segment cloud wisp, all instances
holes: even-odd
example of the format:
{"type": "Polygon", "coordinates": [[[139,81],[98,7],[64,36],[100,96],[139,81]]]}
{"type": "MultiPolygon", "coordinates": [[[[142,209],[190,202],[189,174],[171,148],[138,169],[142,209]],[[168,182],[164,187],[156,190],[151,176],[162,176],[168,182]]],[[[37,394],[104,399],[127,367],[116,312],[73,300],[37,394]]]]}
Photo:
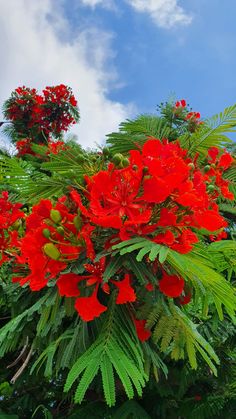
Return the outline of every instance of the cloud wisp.
{"type": "MultiPolygon", "coordinates": [[[[124,0],[127,4],[133,8],[135,12],[143,13],[147,14],[154,22],[158,26],[165,29],[170,29],[170,28],[182,25],[189,25],[192,21],[192,16],[185,11],[184,8],[179,5],[179,0],[124,0]]],[[[110,9],[114,9],[115,5],[120,6],[119,0],[80,0],[83,5],[92,7],[93,9],[97,6],[110,9]]]]}
{"type": "Polygon", "coordinates": [[[102,6],[104,8],[109,9],[113,9],[115,5],[113,0],[80,0],[80,1],[84,6],[88,6],[94,9],[97,6],[102,6]]]}
{"type": "Polygon", "coordinates": [[[192,20],[192,16],[186,13],[184,9],[178,4],[178,0],[125,0],[131,6],[138,12],[147,13],[159,27],[168,29],[175,26],[180,25],[186,25],[190,24],[192,20]]]}

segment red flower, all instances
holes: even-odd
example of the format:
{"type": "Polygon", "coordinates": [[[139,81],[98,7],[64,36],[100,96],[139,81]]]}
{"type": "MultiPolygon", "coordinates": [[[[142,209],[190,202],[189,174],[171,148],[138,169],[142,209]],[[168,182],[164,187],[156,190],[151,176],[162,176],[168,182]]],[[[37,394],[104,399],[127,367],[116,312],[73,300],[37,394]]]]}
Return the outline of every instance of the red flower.
{"type": "Polygon", "coordinates": [[[183,254],[190,252],[192,249],[194,244],[198,242],[198,238],[195,233],[194,234],[191,230],[187,229],[188,230],[184,230],[176,239],[175,243],[171,244],[171,248],[176,251],[183,254]]]}
{"type": "Polygon", "coordinates": [[[191,300],[191,293],[187,293],[189,294],[179,297],[179,302],[182,306],[183,305],[189,304],[189,303],[191,300]]]}
{"type": "Polygon", "coordinates": [[[176,102],[175,105],[176,108],[185,108],[186,106],[186,102],[183,98],[182,100],[176,102]]]}
{"type": "Polygon", "coordinates": [[[186,120],[190,120],[194,122],[196,122],[197,119],[200,119],[201,116],[199,112],[189,112],[186,116],[186,120]]]}
{"type": "Polygon", "coordinates": [[[218,165],[225,170],[229,168],[233,162],[234,161],[232,157],[229,153],[225,153],[220,157],[218,165]]]}
{"type": "Polygon", "coordinates": [[[98,286],[98,284],[90,297],[80,297],[76,300],[75,307],[75,308],[82,319],[84,321],[90,321],[94,320],[95,317],[99,317],[101,314],[107,310],[107,307],[103,305],[99,302],[97,296],[98,286]]]}
{"type": "Polygon", "coordinates": [[[207,210],[194,214],[194,218],[201,228],[204,228],[210,231],[215,231],[227,226],[227,222],[225,220],[217,211],[213,210],[207,210]]]}
{"type": "Polygon", "coordinates": [[[165,201],[170,194],[172,190],[171,186],[164,180],[161,178],[154,177],[143,181],[145,182],[144,183],[143,185],[144,189],[144,193],[142,197],[145,201],[153,203],[161,203],[165,201]]]}
{"type": "Polygon", "coordinates": [[[143,342],[149,339],[151,335],[151,331],[150,330],[145,328],[146,322],[146,320],[142,320],[134,319],[134,323],[139,340],[143,342]]]}
{"type": "Polygon", "coordinates": [[[176,275],[168,275],[165,271],[162,278],[159,282],[159,288],[161,292],[165,295],[169,297],[175,298],[180,296],[182,294],[184,287],[184,280],[176,275]]]}
{"type": "Polygon", "coordinates": [[[154,237],[153,241],[157,243],[160,243],[169,246],[173,244],[175,240],[175,237],[173,233],[169,230],[168,230],[164,233],[158,234],[158,235],[154,237]]]}
{"type": "Polygon", "coordinates": [[[139,223],[146,223],[150,218],[151,214],[145,202],[138,197],[142,178],[141,173],[136,171],[129,167],[121,170],[114,169],[112,164],[107,171],[102,171],[95,175],[91,179],[87,179],[89,194],[89,209],[87,210],[82,204],[79,196],[75,191],[71,191],[71,195],[81,210],[81,212],[93,223],[105,227],[120,229],[124,221],[134,222],[132,224],[137,224],[137,218],[139,223]]]}
{"type": "Polygon", "coordinates": [[[119,292],[116,300],[116,304],[124,304],[128,302],[134,302],[136,299],[136,295],[134,290],[130,284],[130,276],[129,274],[125,274],[125,276],[123,280],[119,281],[111,281],[119,290],[119,292]]]}
{"type": "Polygon", "coordinates": [[[71,297],[78,296],[79,294],[78,284],[81,279],[80,278],[77,274],[71,273],[67,273],[69,274],[62,274],[57,281],[57,285],[59,290],[59,294],[62,296],[71,297]]]}
{"type": "Polygon", "coordinates": [[[211,159],[211,162],[214,163],[215,163],[217,157],[219,153],[219,149],[216,147],[211,147],[208,151],[208,155],[211,159]]]}

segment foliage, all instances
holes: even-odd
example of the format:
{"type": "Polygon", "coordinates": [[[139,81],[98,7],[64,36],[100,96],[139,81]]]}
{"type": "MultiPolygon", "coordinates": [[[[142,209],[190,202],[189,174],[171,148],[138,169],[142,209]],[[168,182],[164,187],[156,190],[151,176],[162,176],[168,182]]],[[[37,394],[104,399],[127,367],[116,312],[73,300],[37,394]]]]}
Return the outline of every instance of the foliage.
{"type": "MultiPolygon", "coordinates": [[[[234,223],[235,167],[233,159],[234,151],[225,152],[223,147],[231,143],[226,134],[234,131],[236,123],[235,106],[202,123],[199,113],[191,112],[184,100],[160,105],[160,115],[142,115],[134,120],[122,123],[119,132],[108,135],[107,145],[100,152],[84,150],[72,141],[53,148],[40,140],[47,126],[47,136],[57,136],[54,126],[48,122],[38,129],[37,121],[29,128],[30,148],[21,148],[15,157],[0,155],[1,190],[8,190],[10,199],[2,198],[0,211],[2,216],[1,243],[0,290],[0,355],[3,360],[0,369],[1,417],[34,418],[92,417],[97,418],[190,418],[200,419],[234,417],[236,409],[235,402],[236,355],[235,350],[235,258],[234,223]],[[160,142],[155,141],[165,162],[167,150],[172,161],[178,156],[178,164],[190,165],[186,172],[191,179],[201,174],[202,195],[209,204],[202,219],[187,221],[192,207],[180,200],[182,184],[174,187],[161,202],[153,202],[153,191],[146,188],[151,176],[155,177],[148,164],[154,156],[143,151],[152,141],[150,137],[160,138],[160,142]],[[130,190],[135,187],[131,180],[137,177],[139,189],[132,197],[134,205],[126,214],[104,213],[105,199],[109,201],[110,173],[115,174],[116,190],[126,182],[130,190]],[[169,210],[168,218],[179,220],[164,226],[159,222],[164,215],[163,208],[169,210]],[[22,202],[23,217],[12,203],[22,202]],[[174,238],[167,235],[167,230],[174,231],[174,238]],[[210,228],[213,215],[216,228],[210,228]],[[99,182],[100,172],[105,177],[99,182]],[[139,157],[147,160],[141,164],[139,157]],[[180,198],[172,197],[178,192],[180,198]]],[[[22,115],[7,128],[14,141],[23,140],[18,129],[26,124],[22,115]]],[[[198,186],[190,186],[191,199],[197,199],[198,186]]],[[[9,115],[9,100],[5,105],[5,115],[9,115]]],[[[202,204],[195,207],[195,213],[203,211],[202,204]]],[[[181,172],[180,165],[174,176],[181,172]]],[[[33,100],[40,100],[32,93],[33,100]]]]}

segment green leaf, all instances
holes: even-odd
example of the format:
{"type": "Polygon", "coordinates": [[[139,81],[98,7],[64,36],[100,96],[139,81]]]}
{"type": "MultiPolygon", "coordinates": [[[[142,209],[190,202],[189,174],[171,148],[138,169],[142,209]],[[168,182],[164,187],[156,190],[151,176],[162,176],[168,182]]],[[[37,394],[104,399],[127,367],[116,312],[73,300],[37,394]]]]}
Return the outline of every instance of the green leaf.
{"type": "Polygon", "coordinates": [[[114,293],[109,308],[104,317],[104,323],[99,335],[95,341],[84,354],[80,356],[69,372],[64,389],[64,391],[69,391],[75,381],[80,378],[75,395],[75,401],[81,403],[85,394],[91,383],[99,371],[101,371],[104,393],[107,403],[111,406],[115,404],[115,388],[113,370],[115,370],[119,377],[129,398],[134,397],[134,387],[140,396],[147,377],[144,371],[143,358],[140,343],[138,342],[135,329],[127,308],[117,306],[115,303],[115,295],[114,293]]]}
{"type": "Polygon", "coordinates": [[[103,277],[103,282],[108,282],[109,279],[122,267],[123,259],[121,256],[117,255],[118,256],[111,257],[111,258],[104,272],[103,277]]]}

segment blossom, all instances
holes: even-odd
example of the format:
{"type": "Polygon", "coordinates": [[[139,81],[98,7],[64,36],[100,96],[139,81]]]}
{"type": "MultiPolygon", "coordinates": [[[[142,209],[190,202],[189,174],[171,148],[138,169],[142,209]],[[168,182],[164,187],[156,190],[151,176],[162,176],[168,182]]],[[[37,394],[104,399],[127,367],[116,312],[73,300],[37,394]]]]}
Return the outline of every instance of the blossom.
{"type": "Polygon", "coordinates": [[[223,217],[215,210],[214,210],[207,209],[200,212],[197,212],[194,214],[194,218],[198,224],[201,228],[204,228],[210,231],[215,231],[227,226],[227,223],[223,217]]]}
{"type": "Polygon", "coordinates": [[[159,282],[159,288],[161,292],[165,295],[169,297],[175,298],[180,296],[182,294],[184,287],[184,280],[176,275],[169,275],[165,272],[163,272],[163,276],[159,282]]]}
{"type": "Polygon", "coordinates": [[[150,330],[145,328],[146,322],[146,320],[142,320],[134,319],[134,323],[136,330],[137,335],[140,341],[144,342],[145,341],[149,339],[151,335],[151,331],[150,330]]]}
{"type": "Polygon", "coordinates": [[[107,307],[101,304],[98,299],[97,294],[98,288],[98,284],[90,297],[80,297],[76,300],[75,304],[75,308],[82,319],[82,320],[86,322],[94,320],[94,318],[98,317],[104,312],[107,310],[107,307]]]}
{"type": "Polygon", "coordinates": [[[119,281],[112,281],[113,283],[118,289],[119,290],[118,295],[116,300],[116,304],[124,304],[128,302],[133,302],[136,300],[136,296],[135,292],[130,283],[130,276],[129,274],[125,274],[125,276],[123,280],[119,281]]]}
{"type": "Polygon", "coordinates": [[[59,149],[64,148],[63,144],[51,145],[49,139],[50,135],[58,137],[62,131],[67,131],[71,124],[74,124],[78,118],[78,111],[76,110],[77,102],[70,88],[62,84],[57,86],[47,87],[43,90],[42,94],[38,94],[37,90],[26,87],[19,87],[13,91],[7,102],[7,107],[5,113],[8,120],[12,122],[13,128],[21,139],[16,142],[16,146],[18,151],[18,157],[26,154],[37,155],[33,152],[31,147],[32,143],[44,145],[49,141],[49,152],[57,153],[59,149]]]}
{"type": "Polygon", "coordinates": [[[182,100],[176,102],[175,104],[175,108],[185,108],[187,104],[186,105],[186,100],[182,99],[182,100]]]}
{"type": "Polygon", "coordinates": [[[72,297],[80,295],[79,294],[78,284],[80,280],[80,277],[76,274],[72,273],[68,273],[66,274],[61,274],[56,283],[58,288],[60,296],[72,297]]]}
{"type": "Polygon", "coordinates": [[[189,293],[187,294],[179,297],[179,302],[181,306],[186,305],[190,303],[192,295],[191,297],[191,293],[189,293]]]}

